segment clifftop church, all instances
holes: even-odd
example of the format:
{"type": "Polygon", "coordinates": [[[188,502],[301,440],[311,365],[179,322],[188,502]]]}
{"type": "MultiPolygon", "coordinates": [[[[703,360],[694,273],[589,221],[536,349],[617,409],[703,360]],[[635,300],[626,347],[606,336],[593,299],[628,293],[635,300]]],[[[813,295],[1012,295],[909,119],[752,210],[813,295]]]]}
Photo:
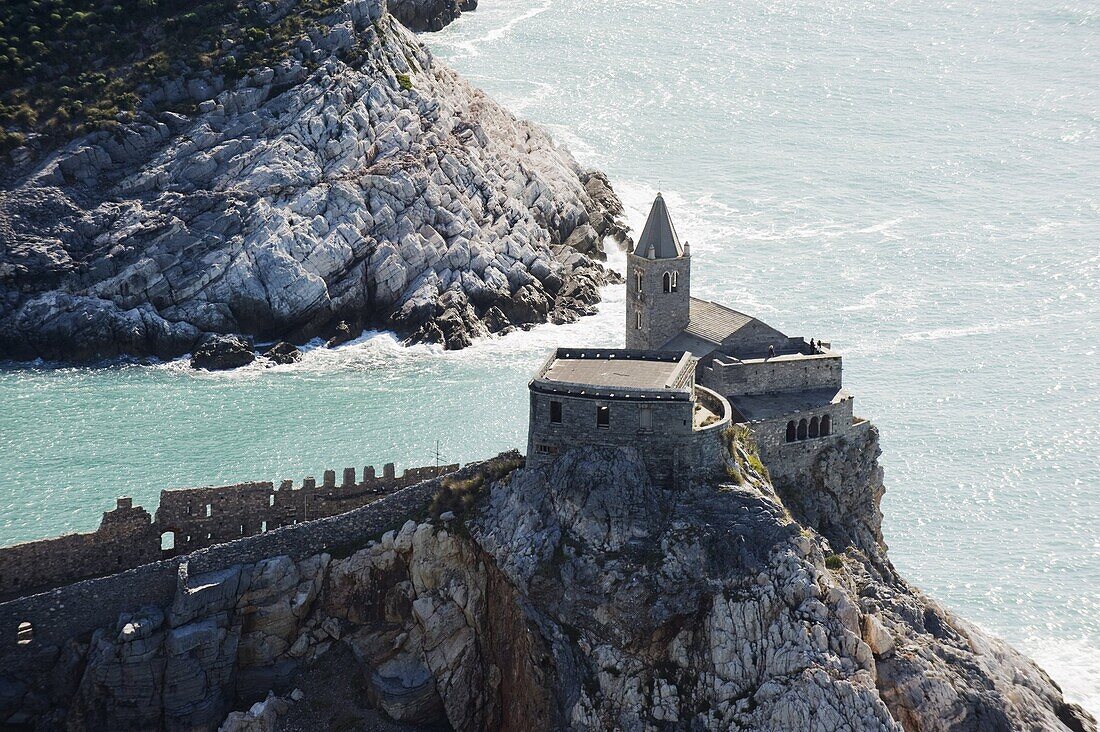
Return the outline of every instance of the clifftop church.
{"type": "Polygon", "coordinates": [[[528,459],[533,466],[548,462],[561,451],[575,445],[635,446],[642,450],[656,479],[676,482],[682,466],[698,464],[710,447],[714,430],[732,424],[746,425],[755,435],[762,459],[776,482],[783,483],[810,469],[819,452],[854,429],[865,429],[869,423],[853,415],[853,398],[842,386],[842,359],[828,344],[786,335],[758,319],[725,306],[691,297],[691,253],[688,244],[680,241],[663,197],[658,193],[634,250],[627,254],[626,349],[557,349],[532,380],[528,459]]]}

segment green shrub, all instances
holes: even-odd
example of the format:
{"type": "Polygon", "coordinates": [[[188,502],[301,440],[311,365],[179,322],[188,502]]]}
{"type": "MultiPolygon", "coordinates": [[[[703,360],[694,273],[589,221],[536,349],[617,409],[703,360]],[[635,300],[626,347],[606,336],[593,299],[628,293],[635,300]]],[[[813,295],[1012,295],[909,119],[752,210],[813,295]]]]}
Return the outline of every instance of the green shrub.
{"type": "Polygon", "coordinates": [[[402,89],[408,91],[413,89],[413,85],[409,75],[407,74],[397,74],[396,77],[397,80],[402,89]]]}
{"type": "Polygon", "coordinates": [[[843,566],[843,562],[841,556],[834,553],[830,553],[825,556],[825,567],[831,570],[840,570],[843,566]]]}

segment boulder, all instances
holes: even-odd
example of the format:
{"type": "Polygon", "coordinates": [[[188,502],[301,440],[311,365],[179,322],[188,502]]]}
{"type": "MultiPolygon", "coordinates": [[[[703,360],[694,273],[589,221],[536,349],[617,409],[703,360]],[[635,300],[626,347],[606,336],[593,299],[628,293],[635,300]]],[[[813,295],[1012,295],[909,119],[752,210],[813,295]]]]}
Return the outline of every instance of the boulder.
{"type": "Polygon", "coordinates": [[[256,356],[251,343],[243,337],[237,335],[211,336],[193,353],[190,362],[191,367],[195,369],[212,370],[224,370],[238,368],[252,363],[256,356]]]}
{"type": "Polygon", "coordinates": [[[302,351],[292,344],[284,341],[275,344],[262,354],[265,358],[278,365],[286,365],[299,362],[303,357],[302,351]]]}

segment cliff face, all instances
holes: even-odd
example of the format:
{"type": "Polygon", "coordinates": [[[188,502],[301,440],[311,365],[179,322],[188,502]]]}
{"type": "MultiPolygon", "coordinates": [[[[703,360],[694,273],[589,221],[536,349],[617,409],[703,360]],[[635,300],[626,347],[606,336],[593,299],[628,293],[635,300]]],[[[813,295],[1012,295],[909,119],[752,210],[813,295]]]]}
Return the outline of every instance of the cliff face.
{"type": "Polygon", "coordinates": [[[872,428],[831,457],[832,497],[817,507],[817,524],[797,521],[736,442],[728,469],[673,493],[652,483],[637,452],[626,449],[566,453],[554,465],[447,482],[426,518],[409,522],[343,559],[320,555],[294,562],[284,556],[189,579],[178,589],[170,608],[147,608],[59,651],[47,684],[0,684],[0,711],[35,710],[39,726],[213,728],[234,708],[221,729],[258,730],[369,726],[388,718],[413,729],[442,724],[458,729],[1096,730],[1094,720],[1064,699],[1049,678],[1028,659],[944,610],[895,575],[880,541],[858,545],[878,532],[877,434],[872,428]]]}
{"type": "MultiPolygon", "coordinates": [[[[239,333],[272,340],[355,333],[368,326],[391,328],[408,337],[463,348],[472,337],[546,319],[562,323],[592,310],[605,275],[598,263],[603,235],[624,235],[617,201],[601,175],[585,171],[539,127],[518,120],[441,64],[387,12],[384,0],[353,0],[313,23],[284,57],[231,83],[224,75],[168,81],[144,94],[141,111],[125,115],[113,131],[96,132],[35,160],[22,148],[0,203],[0,358],[82,360],[121,355],[172,357],[189,351],[208,333],[239,333]],[[189,115],[151,110],[197,103],[189,115]]],[[[280,18],[296,11],[291,2],[279,4],[280,18]]]]}
{"type": "Polygon", "coordinates": [[[465,11],[475,10],[477,6],[477,0],[391,0],[390,9],[393,15],[411,30],[418,31],[438,31],[455,20],[465,11]]]}

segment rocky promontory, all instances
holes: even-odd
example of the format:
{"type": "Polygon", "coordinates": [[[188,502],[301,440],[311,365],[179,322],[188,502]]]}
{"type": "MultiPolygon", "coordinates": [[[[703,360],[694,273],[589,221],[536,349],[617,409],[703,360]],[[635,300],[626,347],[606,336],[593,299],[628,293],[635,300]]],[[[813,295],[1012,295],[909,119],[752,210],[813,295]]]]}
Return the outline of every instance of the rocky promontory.
{"type": "MultiPolygon", "coordinates": [[[[161,77],[140,87],[140,104],[107,126],[56,149],[30,142],[11,151],[0,206],[0,358],[84,361],[124,355],[172,358],[192,351],[213,334],[234,334],[264,341],[330,338],[342,322],[354,335],[368,327],[394,330],[403,337],[461,349],[479,336],[545,321],[566,322],[592,311],[607,275],[600,263],[604,236],[625,237],[621,209],[604,176],[584,169],[540,127],[517,119],[438,61],[388,11],[384,0],[351,0],[290,27],[303,29],[263,65],[244,72],[224,58],[220,67],[186,77],[161,77]]],[[[262,3],[254,15],[282,32],[298,10],[294,2],[262,3]]]]}
{"type": "MultiPolygon", "coordinates": [[[[469,467],[419,491],[423,499],[394,529],[336,549],[294,557],[281,555],[189,575],[183,568],[166,604],[136,604],[111,625],[52,649],[37,649],[40,674],[0,679],[0,718],[43,729],[220,729],[228,731],[343,729],[802,730],[1045,730],[1096,731],[1094,719],[1064,699],[1058,687],[1032,661],[948,611],[905,582],[889,563],[879,528],[878,432],[872,429],[825,452],[810,482],[777,495],[748,444],[731,431],[727,463],[671,489],[653,482],[638,451],[628,448],[573,449],[542,468],[523,468],[516,453],[469,467]]],[[[279,533],[308,529],[290,526],[265,539],[271,546],[289,546],[279,533]]]]}

